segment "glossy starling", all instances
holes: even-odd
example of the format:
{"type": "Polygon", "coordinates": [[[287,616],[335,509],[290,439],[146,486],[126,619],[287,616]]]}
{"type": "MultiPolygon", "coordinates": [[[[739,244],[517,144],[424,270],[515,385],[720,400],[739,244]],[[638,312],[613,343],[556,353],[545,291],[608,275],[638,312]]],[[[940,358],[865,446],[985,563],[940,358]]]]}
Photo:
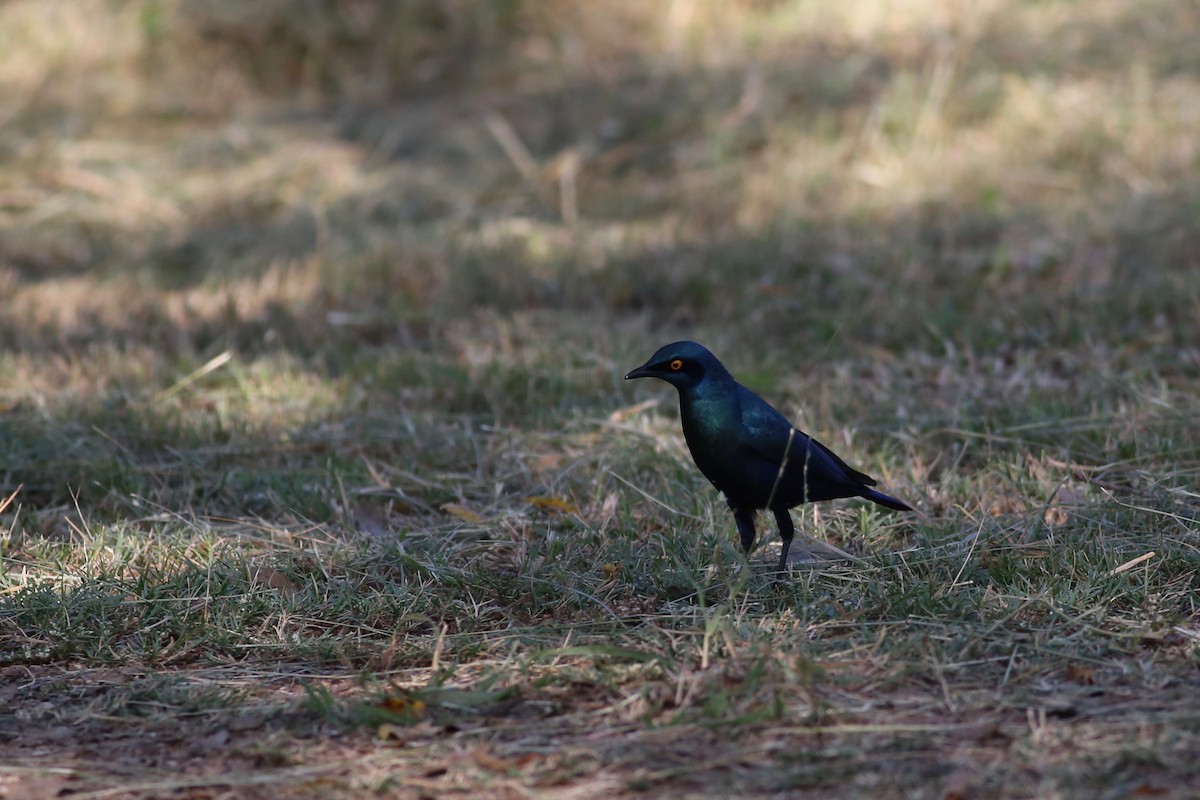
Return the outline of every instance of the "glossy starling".
{"type": "Polygon", "coordinates": [[[784,570],[795,529],[788,509],[804,503],[859,496],[894,510],[912,510],[906,503],[871,488],[877,481],[851,468],[829,449],[793,426],[783,415],[756,394],[739,384],[711,352],[695,342],[679,341],[660,348],[646,363],[626,374],[625,379],[655,377],[672,384],[678,390],[683,433],[697,467],[725,497],[733,513],[745,552],[749,554],[756,536],[754,518],[757,509],[771,509],[776,519],[783,542],[778,569],[784,570]]]}

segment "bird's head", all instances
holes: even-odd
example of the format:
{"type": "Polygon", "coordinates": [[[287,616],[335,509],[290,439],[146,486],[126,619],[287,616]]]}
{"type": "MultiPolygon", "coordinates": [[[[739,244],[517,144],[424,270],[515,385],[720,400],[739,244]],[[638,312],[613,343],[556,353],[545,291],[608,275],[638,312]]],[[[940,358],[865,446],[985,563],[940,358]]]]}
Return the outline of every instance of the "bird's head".
{"type": "Polygon", "coordinates": [[[728,377],[728,373],[718,359],[703,346],[691,341],[680,341],[663,346],[643,365],[631,371],[625,376],[625,380],[648,377],[659,378],[673,385],[681,391],[695,387],[707,378],[728,377]]]}

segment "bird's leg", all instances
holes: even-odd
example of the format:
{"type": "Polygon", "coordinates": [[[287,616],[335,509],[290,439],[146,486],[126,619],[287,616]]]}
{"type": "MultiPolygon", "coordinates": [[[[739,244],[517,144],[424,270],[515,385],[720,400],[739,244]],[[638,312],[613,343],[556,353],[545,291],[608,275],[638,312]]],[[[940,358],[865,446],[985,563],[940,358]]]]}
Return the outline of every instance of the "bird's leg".
{"type": "Polygon", "coordinates": [[[795,528],[789,511],[785,508],[775,508],[774,512],[782,542],[782,549],[777,571],[781,572],[785,571],[788,553],[794,537],[795,528]]]}
{"type": "Polygon", "coordinates": [[[731,502],[730,507],[733,513],[745,554],[749,556],[752,547],[756,536],[753,509],[734,506],[731,502]]]}

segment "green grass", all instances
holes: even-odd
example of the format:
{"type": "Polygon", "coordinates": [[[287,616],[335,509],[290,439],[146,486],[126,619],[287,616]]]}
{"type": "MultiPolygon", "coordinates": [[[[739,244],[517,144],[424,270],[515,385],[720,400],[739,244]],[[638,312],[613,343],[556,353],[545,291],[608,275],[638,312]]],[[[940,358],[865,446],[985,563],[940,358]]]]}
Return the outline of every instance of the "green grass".
{"type": "Polygon", "coordinates": [[[0,411],[0,547],[0,794],[25,797],[599,797],[1190,797],[1200,790],[1200,330],[1196,11],[1187,2],[1018,2],[957,8],[943,3],[555,3],[258,4],[28,0],[0,6],[0,411]],[[707,343],[742,380],[919,511],[905,516],[849,502],[794,512],[802,531],[853,555],[772,577],[774,526],[746,564],[727,508],[690,463],[668,386],[626,385],[620,377],[665,342],[686,336],[707,343]]]}

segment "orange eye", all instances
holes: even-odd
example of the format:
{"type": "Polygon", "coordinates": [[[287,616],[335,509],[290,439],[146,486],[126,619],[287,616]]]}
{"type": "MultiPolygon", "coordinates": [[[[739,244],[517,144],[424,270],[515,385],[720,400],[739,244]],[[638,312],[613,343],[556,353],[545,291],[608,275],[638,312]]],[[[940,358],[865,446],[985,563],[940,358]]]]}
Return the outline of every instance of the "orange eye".
{"type": "Polygon", "coordinates": [[[683,366],[683,361],[677,358],[670,362],[669,366],[672,371],[676,371],[680,370],[683,366]]]}

